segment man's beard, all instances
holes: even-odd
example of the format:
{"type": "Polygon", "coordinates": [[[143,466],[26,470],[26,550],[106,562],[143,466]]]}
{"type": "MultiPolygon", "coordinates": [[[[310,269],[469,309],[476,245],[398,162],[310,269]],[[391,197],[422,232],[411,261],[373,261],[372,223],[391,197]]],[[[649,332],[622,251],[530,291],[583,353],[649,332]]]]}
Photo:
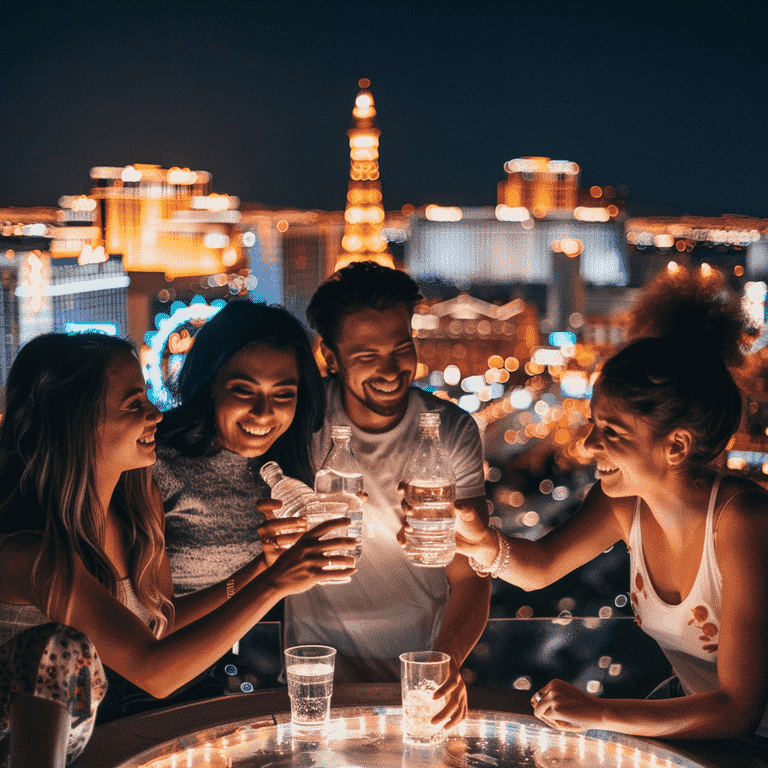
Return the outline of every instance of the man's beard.
{"type": "MultiPolygon", "coordinates": [[[[365,396],[362,401],[369,410],[379,416],[386,417],[390,417],[398,415],[402,413],[406,410],[408,402],[408,389],[406,388],[403,394],[398,400],[391,403],[384,404],[375,399],[376,391],[367,381],[363,385],[363,392],[365,396]],[[372,389],[375,394],[369,394],[372,389]]],[[[407,381],[407,374],[401,374],[398,380],[398,388],[402,387],[407,381]]]]}

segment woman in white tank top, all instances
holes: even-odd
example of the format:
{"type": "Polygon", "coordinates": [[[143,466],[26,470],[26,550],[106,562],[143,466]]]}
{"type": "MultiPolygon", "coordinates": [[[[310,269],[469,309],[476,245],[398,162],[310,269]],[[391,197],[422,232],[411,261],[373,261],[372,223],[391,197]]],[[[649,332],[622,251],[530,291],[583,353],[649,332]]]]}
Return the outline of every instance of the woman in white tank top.
{"type": "Polygon", "coordinates": [[[697,274],[661,277],[639,300],[644,318],[653,318],[640,329],[658,337],[635,340],[605,363],[593,390],[591,430],[584,444],[596,462],[598,480],[573,516],[537,542],[505,537],[485,527],[470,510],[458,509],[457,547],[481,569],[529,591],[547,586],[623,539],[631,550],[631,603],[642,628],[655,638],[673,665],[683,696],[663,700],[603,700],[556,679],[532,696],[535,715],[551,726],[571,730],[598,728],[647,737],[702,738],[748,737],[759,740],[768,734],[768,493],[744,477],[716,475],[711,466],[740,425],[741,395],[727,367],[739,363],[743,328],[737,299],[727,304],[722,276],[697,274]]]}

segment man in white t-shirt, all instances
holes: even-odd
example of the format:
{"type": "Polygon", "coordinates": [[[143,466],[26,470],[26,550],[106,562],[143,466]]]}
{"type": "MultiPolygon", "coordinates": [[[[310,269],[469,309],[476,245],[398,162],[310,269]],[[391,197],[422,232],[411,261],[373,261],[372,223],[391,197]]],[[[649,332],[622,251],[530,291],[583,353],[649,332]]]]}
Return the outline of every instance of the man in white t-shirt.
{"type": "Polygon", "coordinates": [[[369,499],[364,507],[363,551],[358,570],[349,584],[320,586],[286,600],[286,644],[327,644],[337,649],[336,681],[398,681],[400,652],[434,649],[448,653],[452,659],[448,701],[444,711],[454,724],[466,715],[466,690],[458,670],[484,630],[490,606],[490,580],[478,577],[460,554],[446,568],[420,568],[409,564],[397,539],[404,522],[398,491],[413,443],[418,437],[418,415],[425,410],[441,413],[440,436],[456,476],[456,496],[487,517],[481,443],[474,418],[453,404],[413,387],[417,361],[411,326],[414,307],[421,298],[416,283],[403,272],[362,261],[335,273],[318,288],[306,312],[310,325],[321,335],[321,348],[329,368],[328,407],[324,428],[314,436],[313,459],[317,470],[329,450],[331,425],[343,423],[352,427],[352,450],[364,474],[364,490],[369,499]]]}

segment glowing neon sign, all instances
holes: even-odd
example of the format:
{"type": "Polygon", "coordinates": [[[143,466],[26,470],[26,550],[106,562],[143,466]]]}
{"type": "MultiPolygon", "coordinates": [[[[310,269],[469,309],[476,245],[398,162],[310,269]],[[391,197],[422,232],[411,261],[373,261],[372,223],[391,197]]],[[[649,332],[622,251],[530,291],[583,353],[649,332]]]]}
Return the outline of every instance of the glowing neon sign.
{"type": "Polygon", "coordinates": [[[158,314],[155,319],[157,331],[149,332],[145,335],[145,340],[150,347],[150,352],[145,376],[150,386],[148,396],[160,410],[166,410],[172,406],[172,399],[162,375],[162,356],[167,343],[171,336],[186,322],[200,321],[205,322],[215,315],[226,303],[223,299],[217,299],[209,306],[201,296],[195,296],[188,307],[181,302],[175,302],[172,306],[172,314],[168,315],[163,313],[158,314]]]}

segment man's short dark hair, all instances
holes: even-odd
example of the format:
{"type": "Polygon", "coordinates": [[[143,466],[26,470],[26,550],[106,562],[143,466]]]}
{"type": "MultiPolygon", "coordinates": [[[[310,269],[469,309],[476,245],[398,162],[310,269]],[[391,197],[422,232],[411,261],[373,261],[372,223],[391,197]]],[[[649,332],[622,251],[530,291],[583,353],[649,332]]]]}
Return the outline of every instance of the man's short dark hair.
{"type": "Polygon", "coordinates": [[[404,305],[412,316],[417,303],[423,298],[415,281],[405,272],[385,267],[371,261],[353,263],[331,275],[317,289],[306,311],[306,316],[310,325],[320,336],[328,347],[335,350],[337,346],[339,329],[345,317],[362,309],[373,309],[381,311],[404,305]]]}

